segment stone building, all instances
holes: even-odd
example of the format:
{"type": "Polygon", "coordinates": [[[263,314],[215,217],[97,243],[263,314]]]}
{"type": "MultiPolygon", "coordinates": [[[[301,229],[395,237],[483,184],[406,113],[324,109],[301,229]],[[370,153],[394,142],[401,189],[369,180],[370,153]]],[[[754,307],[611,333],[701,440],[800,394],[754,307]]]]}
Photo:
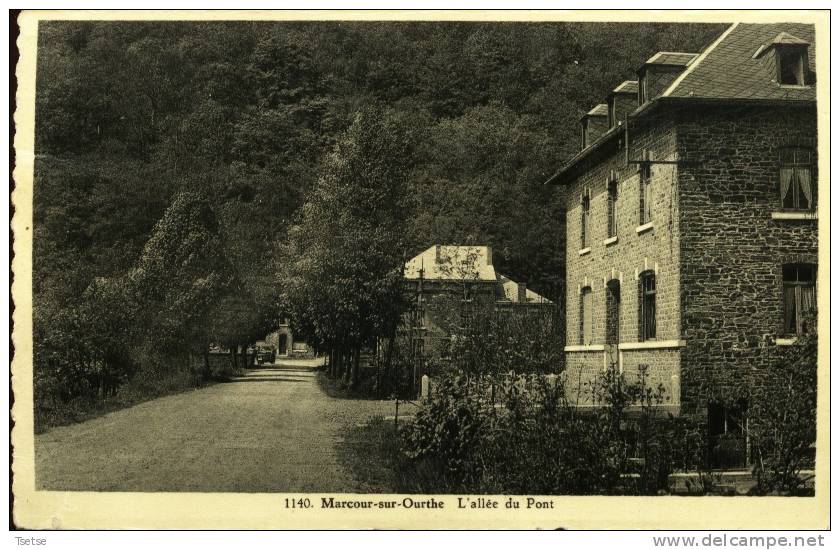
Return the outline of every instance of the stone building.
{"type": "Polygon", "coordinates": [[[300,339],[295,339],[294,333],[289,324],[289,319],[283,319],[278,326],[277,330],[267,335],[264,342],[275,349],[278,357],[291,357],[306,358],[314,356],[314,351],[307,341],[300,339]]]}
{"type": "MultiPolygon", "coordinates": [[[[412,303],[401,324],[399,334],[400,348],[410,357],[409,361],[415,365],[415,378],[429,373],[426,369],[438,357],[446,353],[454,335],[466,325],[475,324],[479,319],[504,318],[523,320],[523,316],[529,316],[535,323],[547,319],[554,322],[555,304],[527,287],[525,283],[516,281],[497,272],[493,264],[493,249],[487,246],[434,245],[405,262],[403,272],[405,293],[412,303]]],[[[556,369],[562,368],[562,362],[558,362],[556,369]]],[[[525,336],[518,341],[524,342],[525,336]]]]}
{"type": "Polygon", "coordinates": [[[622,83],[581,120],[582,149],[548,181],[559,186],[566,202],[566,370],[573,377],[590,378],[613,362],[626,374],[645,369],[651,384],[665,386],[665,405],[675,413],[708,418],[711,436],[742,428],[743,408],[750,388],[803,329],[802,318],[816,303],[817,224],[816,121],[813,26],[802,24],[740,24],[732,25],[701,53],[659,52],[637,69],[638,80],[622,83]]]}
{"type": "Polygon", "coordinates": [[[411,313],[418,312],[421,318],[411,323],[425,327],[429,332],[448,333],[450,329],[446,325],[454,321],[465,304],[471,308],[513,308],[551,306],[552,302],[527,287],[526,283],[516,281],[497,272],[493,264],[493,249],[488,246],[450,245],[434,245],[407,261],[403,271],[406,293],[417,303],[411,313]]]}

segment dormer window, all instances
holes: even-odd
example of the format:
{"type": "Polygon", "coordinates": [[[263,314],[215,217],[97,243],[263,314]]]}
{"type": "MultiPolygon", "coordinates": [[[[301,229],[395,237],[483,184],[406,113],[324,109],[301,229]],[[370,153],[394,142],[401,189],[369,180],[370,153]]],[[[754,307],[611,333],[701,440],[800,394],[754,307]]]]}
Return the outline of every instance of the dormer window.
{"type": "Polygon", "coordinates": [[[638,80],[638,102],[640,106],[654,100],[662,94],[686,69],[699,55],[695,53],[662,51],[655,54],[651,57],[637,70],[638,80]]]}
{"type": "Polygon", "coordinates": [[[809,42],[782,31],[771,41],[760,46],[753,55],[753,59],[758,59],[772,51],[775,55],[776,69],[775,81],[782,86],[807,86],[813,84],[813,77],[810,71],[808,57],[809,42]]]}
{"type": "Polygon", "coordinates": [[[807,84],[806,79],[806,59],[807,49],[799,47],[778,47],[779,84],[783,85],[804,86],[807,84]]]}
{"type": "Polygon", "coordinates": [[[613,128],[622,124],[624,119],[638,108],[638,82],[629,80],[623,82],[610,93],[607,98],[607,102],[609,107],[609,127],[613,128]]]}
{"type": "Polygon", "coordinates": [[[581,118],[581,146],[583,150],[591,145],[602,135],[609,129],[608,122],[608,117],[609,109],[607,104],[598,104],[581,118]]]}

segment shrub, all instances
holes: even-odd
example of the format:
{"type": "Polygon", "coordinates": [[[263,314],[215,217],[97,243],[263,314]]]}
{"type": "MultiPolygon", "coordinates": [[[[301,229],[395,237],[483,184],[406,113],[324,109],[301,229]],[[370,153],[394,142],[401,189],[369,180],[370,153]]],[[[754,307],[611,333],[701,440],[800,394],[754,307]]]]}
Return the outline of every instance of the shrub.
{"type": "Polygon", "coordinates": [[[402,432],[402,447],[405,458],[412,467],[438,468],[439,476],[424,478],[434,479],[437,486],[423,488],[428,491],[449,492],[542,494],[654,494],[668,489],[668,476],[685,453],[670,443],[679,429],[674,419],[660,411],[662,388],[648,388],[644,371],[632,383],[613,368],[603,373],[590,387],[593,397],[601,406],[585,408],[570,404],[562,378],[538,376],[471,376],[453,374],[442,378],[415,418],[402,432]]]}
{"type": "Polygon", "coordinates": [[[749,432],[754,454],[754,472],[757,482],[756,493],[811,494],[810,481],[802,475],[802,470],[813,465],[814,445],[816,438],[817,374],[817,343],[816,332],[811,321],[808,332],[800,337],[784,357],[775,364],[760,392],[752,399],[750,416],[752,420],[749,432]]]}
{"type": "Polygon", "coordinates": [[[478,488],[484,470],[485,454],[489,449],[487,445],[493,434],[491,403],[476,393],[470,393],[470,380],[464,375],[455,375],[442,379],[439,388],[415,417],[414,421],[406,430],[404,452],[409,459],[427,463],[431,462],[436,466],[446,487],[467,492],[478,488]]]}

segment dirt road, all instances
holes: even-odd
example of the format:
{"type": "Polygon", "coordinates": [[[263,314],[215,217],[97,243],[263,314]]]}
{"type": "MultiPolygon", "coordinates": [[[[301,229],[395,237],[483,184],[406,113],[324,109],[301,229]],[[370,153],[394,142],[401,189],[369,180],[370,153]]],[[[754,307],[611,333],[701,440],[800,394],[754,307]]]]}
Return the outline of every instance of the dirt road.
{"type": "Polygon", "coordinates": [[[346,428],[374,415],[393,416],[394,402],[332,398],[320,389],[311,363],[297,361],[251,371],[244,377],[195,391],[161,398],[75,425],[56,428],[36,437],[36,481],[40,489],[95,491],[299,492],[367,492],[337,460],[336,448],[346,428]]]}

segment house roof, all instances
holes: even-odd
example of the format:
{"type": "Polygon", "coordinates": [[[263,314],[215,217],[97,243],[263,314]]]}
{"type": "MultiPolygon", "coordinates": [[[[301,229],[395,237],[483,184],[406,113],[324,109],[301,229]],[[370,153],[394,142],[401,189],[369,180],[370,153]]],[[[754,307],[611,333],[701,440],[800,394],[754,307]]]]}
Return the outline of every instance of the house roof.
{"type": "Polygon", "coordinates": [[[492,248],[485,246],[434,245],[407,261],[404,267],[404,278],[409,279],[417,279],[422,278],[426,280],[449,280],[486,282],[490,281],[494,282],[498,279],[492,262],[492,248]]]}
{"type": "Polygon", "coordinates": [[[607,104],[601,103],[592,108],[589,112],[586,113],[583,118],[590,116],[608,116],[608,108],[607,104]]]}
{"type": "MultiPolygon", "coordinates": [[[[774,56],[753,57],[757,50],[775,44],[803,44],[814,43],[814,25],[793,23],[763,24],[736,23],[728,29],[683,72],[661,96],[665,97],[740,100],[815,100],[815,89],[811,86],[797,87],[781,86],[776,82],[777,74],[774,56]]],[[[810,48],[808,53],[809,67],[814,70],[814,49],[810,48]]]]}
{"type": "Polygon", "coordinates": [[[604,144],[616,138],[625,131],[625,127],[617,125],[609,129],[596,138],[593,142],[570,159],[555,173],[544,183],[548,184],[553,183],[556,179],[576,165],[596,152],[601,149],[604,144]]]}
{"type": "MultiPolygon", "coordinates": [[[[519,302],[518,283],[506,276],[499,274],[499,281],[504,293],[505,299],[512,302],[519,302]]],[[[527,288],[526,287],[526,303],[543,303],[548,304],[552,303],[551,301],[537,293],[527,288]]]]}
{"type": "Polygon", "coordinates": [[[788,44],[805,45],[809,45],[810,42],[803,40],[783,31],[778,34],[773,41],[774,44],[788,44]]]}
{"type": "Polygon", "coordinates": [[[609,95],[620,94],[618,93],[634,94],[634,95],[638,93],[638,81],[628,81],[623,82],[613,90],[609,95]]]}
{"type": "Polygon", "coordinates": [[[806,47],[810,44],[808,42],[793,36],[786,32],[780,32],[771,42],[763,44],[756,51],[753,55],[753,59],[756,59],[776,46],[791,46],[806,47]]]}
{"type": "Polygon", "coordinates": [[[699,54],[695,53],[677,52],[658,52],[645,62],[645,65],[659,65],[682,66],[686,66],[697,58],[699,54]]]}
{"type": "MultiPolygon", "coordinates": [[[[712,44],[699,54],[676,52],[660,52],[648,59],[647,64],[684,64],[685,69],[660,96],[639,107],[630,117],[640,117],[653,108],[664,102],[700,100],[731,102],[814,102],[816,98],[814,86],[781,86],[776,82],[777,72],[773,56],[759,55],[761,49],[781,44],[801,45],[814,43],[815,29],[812,24],[791,23],[758,24],[746,23],[735,23],[724,31],[712,44]]],[[[546,183],[551,183],[617,136],[618,132],[610,130],[563,165],[546,183]]],[[[810,71],[815,70],[815,48],[808,48],[808,60],[810,71]]]]}

